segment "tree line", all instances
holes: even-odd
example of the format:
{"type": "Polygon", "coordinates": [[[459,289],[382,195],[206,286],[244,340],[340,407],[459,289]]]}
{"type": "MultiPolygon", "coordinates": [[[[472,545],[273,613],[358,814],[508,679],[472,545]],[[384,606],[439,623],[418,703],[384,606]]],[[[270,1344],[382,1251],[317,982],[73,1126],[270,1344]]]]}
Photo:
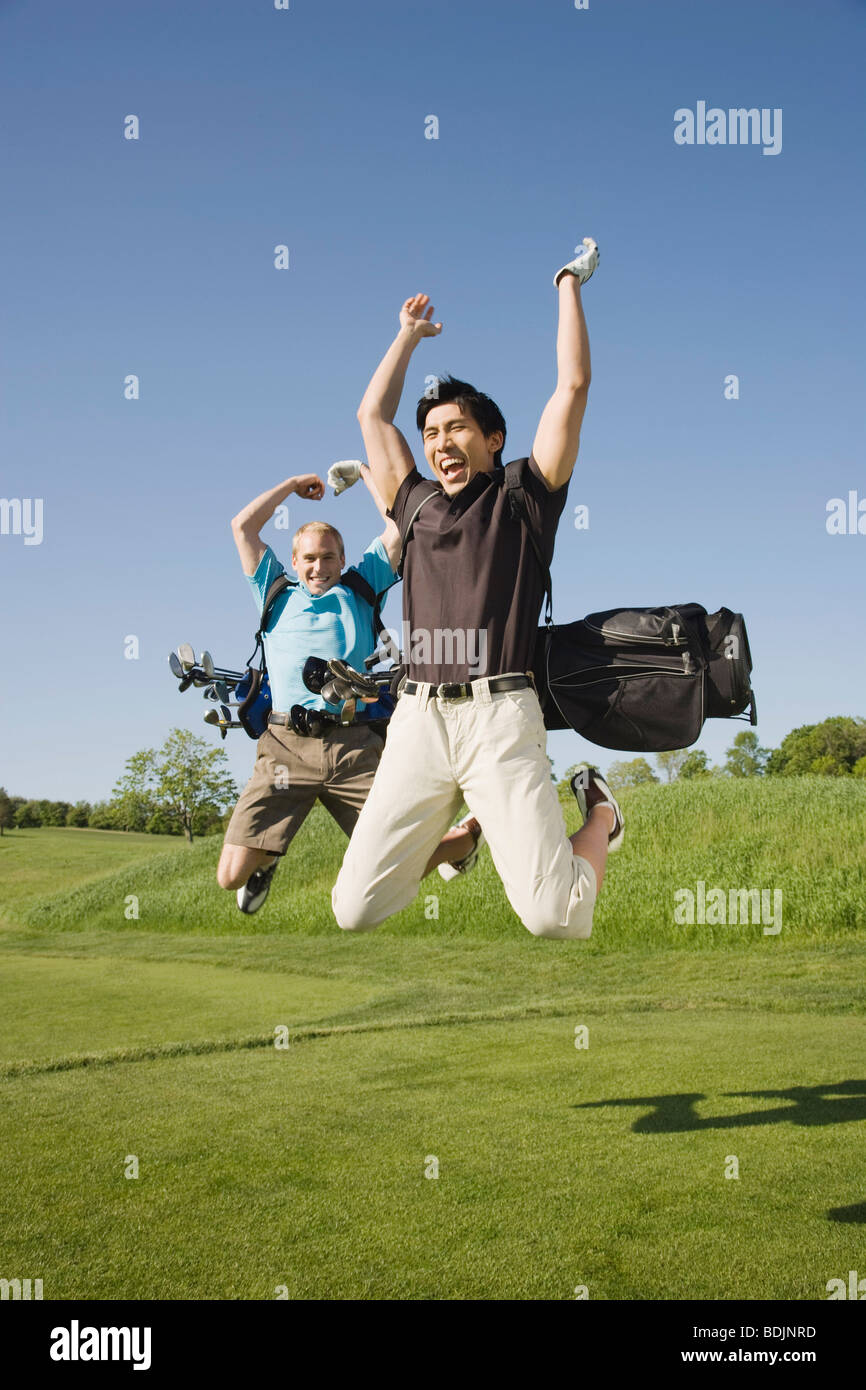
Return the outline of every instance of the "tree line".
{"type": "MultiPolygon", "coordinates": [[[[174,729],[161,749],[141,750],[129,758],[109,800],[95,803],[39,800],[10,795],[0,787],[0,829],[60,826],[183,835],[189,840],[223,830],[238,792],[230,775],[225,752],[186,730],[174,729]]],[[[695,749],[656,753],[655,768],[643,757],[612,762],[606,774],[611,786],[622,788],[644,784],[703,778],[809,775],[866,778],[866,718],[839,716],[792,730],[775,750],[762,748],[753,729],[739,731],[720,766],[712,766],[705,751],[695,749]]],[[[576,768],[570,767],[558,785],[563,796],[570,795],[569,780],[576,768]]]]}
{"type": "MultiPolygon", "coordinates": [[[[613,762],[606,773],[610,785],[621,788],[644,784],[706,778],[811,775],[866,778],[866,717],[835,716],[814,725],[804,725],[791,731],[774,750],[761,747],[756,733],[752,729],[739,732],[726,752],[724,764],[711,765],[707,753],[698,749],[663,752],[655,754],[655,770],[644,757],[613,762]]],[[[575,769],[571,768],[564,774],[566,784],[575,769]]]]}
{"type": "Polygon", "coordinates": [[[188,841],[222,830],[238,793],[223,750],[188,731],[176,727],[160,750],[144,749],[130,757],[109,801],[95,803],[36,800],[11,796],[0,787],[0,829],[64,825],[85,828],[185,835],[188,841]]]}

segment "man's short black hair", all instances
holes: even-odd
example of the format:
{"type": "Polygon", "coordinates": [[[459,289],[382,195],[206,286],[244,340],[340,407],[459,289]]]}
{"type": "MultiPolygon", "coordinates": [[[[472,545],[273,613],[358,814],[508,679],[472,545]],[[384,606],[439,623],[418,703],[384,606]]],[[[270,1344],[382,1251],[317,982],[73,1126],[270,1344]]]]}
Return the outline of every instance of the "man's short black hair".
{"type": "MultiPolygon", "coordinates": [[[[504,446],[506,431],[505,421],[499,408],[491,398],[464,381],[448,376],[437,380],[419,401],[416,413],[416,423],[419,431],[423,432],[429,410],[439,405],[454,402],[473,418],[486,438],[498,430],[502,433],[504,446]]],[[[502,467],[502,448],[494,456],[494,466],[502,467]]]]}

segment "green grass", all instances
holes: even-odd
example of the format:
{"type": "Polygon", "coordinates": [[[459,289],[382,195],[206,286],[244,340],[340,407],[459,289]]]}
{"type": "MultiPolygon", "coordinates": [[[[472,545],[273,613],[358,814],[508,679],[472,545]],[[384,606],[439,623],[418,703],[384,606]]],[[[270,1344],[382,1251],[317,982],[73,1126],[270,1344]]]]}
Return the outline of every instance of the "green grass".
{"type": "Polygon", "coordinates": [[[866,1084],[866,942],[856,930],[862,909],[863,796],[838,782],[802,781],[640,789],[626,799],[631,845],[613,859],[591,942],[537,941],[511,915],[489,866],[456,886],[441,885],[439,922],[413,908],[369,936],[340,933],[326,898],[344,843],[324,816],[311,820],[275,882],[275,900],[259,918],[243,919],[212,881],[219,840],[183,843],[71,830],[16,832],[0,842],[5,917],[0,935],[0,1129],[7,1137],[0,1173],[0,1276],[43,1278],[45,1298],[269,1299],[282,1287],[296,1299],[570,1299],[585,1284],[592,1299],[825,1299],[827,1281],[864,1267],[866,1084]],[[779,937],[671,927],[671,874],[729,885],[785,886],[785,919],[779,937]],[[140,919],[123,917],[124,895],[140,895],[140,919]],[[576,1025],[588,1027],[588,1048],[574,1048],[576,1025]],[[138,1157],[139,1178],[123,1176],[129,1155],[138,1157]],[[289,1047],[274,1047],[276,1028],[286,1028],[289,1047]],[[795,918],[796,883],[802,884],[802,916],[795,918]],[[725,1178],[735,1155],[740,1178],[725,1178]]]}
{"type": "MultiPolygon", "coordinates": [[[[623,849],[609,860],[603,892],[596,909],[591,950],[752,945],[764,936],[761,924],[679,925],[674,918],[677,891],[704,882],[708,888],[782,890],[782,937],[797,942],[853,939],[866,925],[866,784],[849,779],[807,777],[699,782],[636,788],[622,797],[628,829],[623,849]]],[[[71,932],[86,927],[121,931],[137,925],[150,931],[331,935],[335,929],[329,895],[347,842],[326,813],[316,806],[279,869],[266,908],[258,915],[240,920],[231,894],[219,892],[213,879],[221,841],[215,836],[188,847],[175,842],[165,856],[135,858],[95,881],[82,882],[19,904],[13,918],[35,928],[71,932]],[[126,917],[132,895],[137,899],[138,920],[126,917]]],[[[465,880],[445,886],[435,873],[426,880],[416,901],[381,928],[391,934],[441,938],[459,936],[496,940],[525,934],[510,906],[485,848],[477,871],[465,880]]],[[[565,807],[569,833],[579,827],[577,808],[565,807]]]]}
{"type": "MultiPolygon", "coordinates": [[[[13,987],[3,1026],[2,1124],[13,1140],[14,1160],[0,1171],[0,1265],[44,1280],[46,1298],[269,1298],[283,1284],[292,1298],[571,1298],[576,1284],[587,1284],[592,1298],[817,1298],[829,1279],[857,1265],[859,1228],[830,1214],[863,1201],[862,1151],[866,1082],[833,1090],[863,1074],[866,1027],[862,947],[796,953],[785,965],[729,955],[721,971],[714,952],[577,960],[569,943],[502,944],[344,939],[320,962],[321,941],[283,942],[282,969],[262,969],[276,945],[258,939],[245,959],[211,941],[206,964],[109,955],[109,941],[77,939],[79,956],[8,942],[0,958],[13,987]],[[287,1050],[272,1046],[277,1023],[290,1029],[287,1050]],[[589,1027],[589,1048],[574,1048],[575,1025],[589,1027]],[[739,1180],[724,1179],[730,1154],[740,1160],[739,1180]],[[139,1159],[139,1179],[123,1177],[129,1154],[139,1159]],[[431,1156],[439,1160],[439,1179],[425,1178],[431,1156]]],[[[168,939],[137,936],[136,951],[166,950],[168,939]]]]}
{"type": "Polygon", "coordinates": [[[56,827],[5,831],[0,837],[0,905],[5,914],[48,893],[63,893],[72,885],[97,881],[119,869],[183,847],[182,842],[170,836],[56,827]]]}

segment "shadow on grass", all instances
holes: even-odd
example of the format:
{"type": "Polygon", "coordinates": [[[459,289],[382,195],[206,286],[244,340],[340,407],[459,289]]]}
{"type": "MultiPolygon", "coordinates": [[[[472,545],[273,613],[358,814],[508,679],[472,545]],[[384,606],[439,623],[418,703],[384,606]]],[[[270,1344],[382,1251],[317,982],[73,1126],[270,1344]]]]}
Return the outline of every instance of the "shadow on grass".
{"type": "Polygon", "coordinates": [[[625,1099],[621,1098],[579,1104],[574,1109],[613,1107],[653,1107],[650,1113],[637,1119],[631,1129],[636,1133],[669,1133],[715,1129],[726,1129],[787,1122],[805,1126],[818,1126],[866,1120],[866,1081],[851,1080],[810,1087],[792,1087],[787,1089],[725,1094],[744,1098],[785,1100],[787,1104],[771,1109],[754,1110],[736,1115],[701,1117],[695,1110],[696,1102],[708,1099],[703,1093],[686,1093],[625,1099]]]}
{"type": "Polygon", "coordinates": [[[831,1208],[827,1213],[828,1219],[843,1223],[860,1224],[866,1224],[866,1201],[846,1207],[831,1208]]]}

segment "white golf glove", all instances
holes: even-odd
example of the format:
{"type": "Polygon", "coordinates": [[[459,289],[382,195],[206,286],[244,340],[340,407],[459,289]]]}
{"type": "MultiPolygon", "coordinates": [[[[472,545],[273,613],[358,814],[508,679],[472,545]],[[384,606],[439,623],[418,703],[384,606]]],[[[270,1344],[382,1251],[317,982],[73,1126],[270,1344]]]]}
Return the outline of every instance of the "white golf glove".
{"type": "Polygon", "coordinates": [[[359,460],[342,460],[334,463],[329,469],[327,477],[328,485],[332,487],[336,495],[355,484],[360,478],[362,465],[359,460]]]}
{"type": "Polygon", "coordinates": [[[576,256],[574,260],[564,266],[556,273],[553,283],[556,288],[562,276],[567,273],[572,274],[582,285],[589,279],[599,264],[600,254],[597,244],[591,237],[585,237],[581,246],[575,248],[576,256]]]}

